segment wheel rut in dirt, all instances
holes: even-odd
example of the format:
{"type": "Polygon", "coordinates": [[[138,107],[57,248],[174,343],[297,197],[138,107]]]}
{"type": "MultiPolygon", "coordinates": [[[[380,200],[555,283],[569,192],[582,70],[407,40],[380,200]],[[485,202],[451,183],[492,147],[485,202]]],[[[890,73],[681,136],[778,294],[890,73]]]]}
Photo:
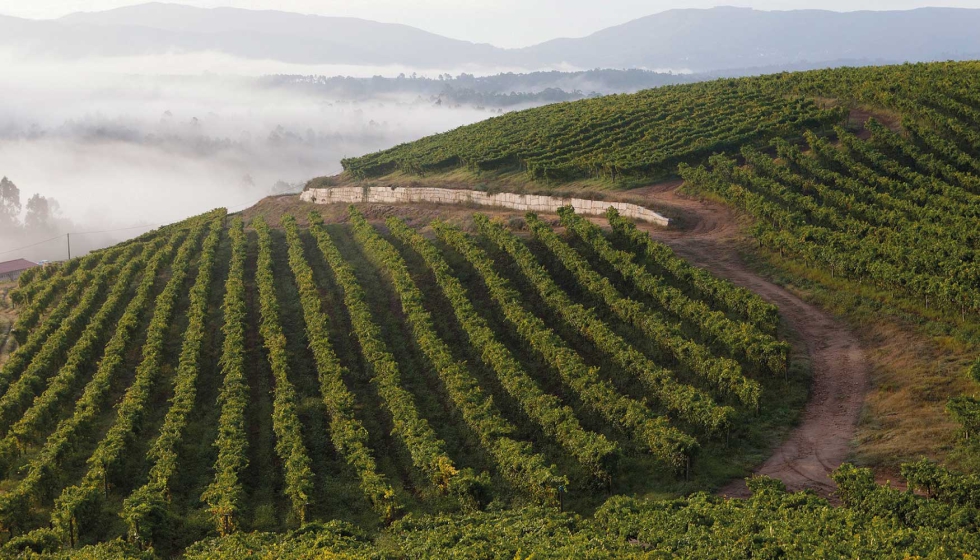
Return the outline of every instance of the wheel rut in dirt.
{"type": "MultiPolygon", "coordinates": [[[[828,497],[836,487],[828,475],[847,459],[868,385],[870,366],[857,338],[845,325],[825,312],[751,271],[739,258],[736,243],[739,227],[733,213],[722,205],[678,195],[676,184],[650,187],[641,192],[647,201],[670,209],[682,216],[683,230],[671,230],[641,225],[652,237],[669,245],[680,255],[693,263],[752,291],[778,307],[783,319],[802,339],[811,362],[813,380],[809,399],[802,413],[800,422],[774,451],[771,457],[755,470],[755,474],[770,476],[782,480],[790,491],[809,489],[828,497]]],[[[744,480],[736,480],[721,489],[718,494],[733,497],[749,496],[744,480]]]]}

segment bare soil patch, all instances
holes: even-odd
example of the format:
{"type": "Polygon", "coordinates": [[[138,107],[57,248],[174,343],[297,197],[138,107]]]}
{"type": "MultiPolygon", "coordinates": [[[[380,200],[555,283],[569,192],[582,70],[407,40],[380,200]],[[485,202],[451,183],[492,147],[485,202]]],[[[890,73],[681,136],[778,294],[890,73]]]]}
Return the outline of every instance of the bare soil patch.
{"type": "MultiPolygon", "coordinates": [[[[472,214],[478,212],[507,220],[512,219],[523,219],[524,212],[500,208],[463,205],[444,205],[431,203],[393,204],[360,203],[355,205],[369,221],[382,222],[387,218],[392,216],[400,218],[411,224],[420,223],[424,224],[436,219],[440,219],[460,226],[468,230],[472,230],[472,214]]],[[[302,201],[295,195],[268,197],[240,213],[247,225],[251,219],[261,216],[273,227],[278,227],[282,217],[288,214],[293,215],[301,226],[307,226],[309,211],[315,211],[320,214],[325,223],[344,223],[348,221],[348,205],[343,203],[325,204],[316,204],[302,201]]]]}
{"type": "Polygon", "coordinates": [[[901,132],[901,126],[900,119],[898,115],[883,112],[879,110],[874,111],[868,108],[862,107],[857,107],[850,110],[848,117],[848,127],[856,130],[856,135],[863,140],[867,140],[871,138],[871,133],[865,126],[869,118],[874,118],[886,127],[895,132],[901,132]]]}

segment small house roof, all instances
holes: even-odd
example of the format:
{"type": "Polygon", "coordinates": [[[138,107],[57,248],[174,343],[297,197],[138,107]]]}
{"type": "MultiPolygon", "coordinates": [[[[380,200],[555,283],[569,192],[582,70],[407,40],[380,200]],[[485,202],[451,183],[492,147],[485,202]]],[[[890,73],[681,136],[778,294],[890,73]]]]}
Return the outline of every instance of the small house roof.
{"type": "Polygon", "coordinates": [[[6,274],[26,270],[38,266],[36,263],[23,259],[17,259],[12,261],[0,262],[0,274],[6,274]]]}

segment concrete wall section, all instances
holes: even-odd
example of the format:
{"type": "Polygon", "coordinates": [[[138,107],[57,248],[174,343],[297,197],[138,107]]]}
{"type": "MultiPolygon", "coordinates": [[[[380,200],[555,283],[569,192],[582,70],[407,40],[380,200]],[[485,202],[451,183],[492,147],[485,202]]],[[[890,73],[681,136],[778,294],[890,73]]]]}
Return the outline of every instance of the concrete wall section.
{"type": "Polygon", "coordinates": [[[667,218],[651,210],[635,204],[582,199],[508,193],[490,194],[480,191],[420,187],[336,187],[306,190],[301,195],[302,200],[319,204],[344,203],[348,204],[365,202],[387,204],[424,203],[449,204],[465,204],[502,207],[515,210],[554,214],[560,207],[571,205],[577,214],[590,215],[602,215],[610,207],[614,207],[624,217],[666,226],[670,223],[667,218]]]}

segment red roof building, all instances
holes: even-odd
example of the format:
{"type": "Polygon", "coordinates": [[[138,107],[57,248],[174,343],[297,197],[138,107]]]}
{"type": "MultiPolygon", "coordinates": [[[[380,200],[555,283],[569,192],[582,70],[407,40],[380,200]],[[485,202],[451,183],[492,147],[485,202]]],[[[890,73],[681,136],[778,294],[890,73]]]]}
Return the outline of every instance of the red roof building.
{"type": "Polygon", "coordinates": [[[16,281],[22,272],[31,268],[38,266],[38,264],[24,259],[17,259],[12,261],[0,262],[0,282],[9,282],[16,281]]]}

